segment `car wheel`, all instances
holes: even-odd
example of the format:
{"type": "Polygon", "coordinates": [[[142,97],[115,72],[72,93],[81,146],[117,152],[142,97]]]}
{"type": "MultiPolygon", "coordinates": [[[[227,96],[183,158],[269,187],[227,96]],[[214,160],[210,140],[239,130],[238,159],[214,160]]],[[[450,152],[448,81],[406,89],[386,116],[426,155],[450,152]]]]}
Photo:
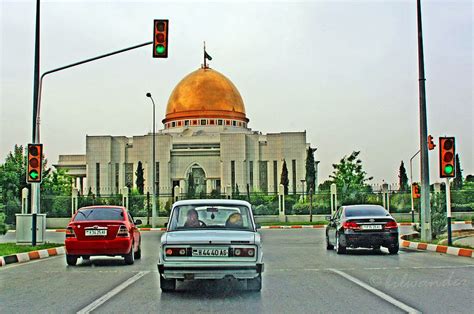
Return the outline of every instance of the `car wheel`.
{"type": "Polygon", "coordinates": [[[82,256],[83,261],[84,260],[88,260],[86,261],[90,260],[90,256],[86,255],[82,256]]]}
{"type": "Polygon", "coordinates": [[[389,253],[393,255],[398,253],[399,249],[399,245],[397,244],[393,246],[391,246],[388,248],[389,252],[389,253]]]}
{"type": "Polygon", "coordinates": [[[331,244],[330,244],[328,236],[326,234],[326,246],[327,250],[333,250],[334,248],[335,247],[331,244]]]}
{"type": "Polygon", "coordinates": [[[66,254],[66,261],[69,266],[75,266],[77,262],[78,256],[66,254]]]}
{"type": "Polygon", "coordinates": [[[261,291],[262,285],[262,278],[260,273],[256,278],[251,279],[247,279],[247,290],[252,291],[261,291]]]}
{"type": "Polygon", "coordinates": [[[137,252],[134,253],[134,258],[136,259],[140,259],[141,257],[141,244],[139,244],[138,247],[137,252]]]}
{"type": "Polygon", "coordinates": [[[163,278],[160,274],[160,287],[163,293],[164,292],[171,292],[175,291],[176,287],[176,280],[174,279],[167,279],[163,278]]]}
{"type": "Polygon", "coordinates": [[[134,260],[133,243],[132,245],[129,253],[124,256],[125,263],[128,265],[130,265],[134,264],[134,260]]]}
{"type": "Polygon", "coordinates": [[[346,252],[346,247],[340,244],[340,235],[338,234],[336,234],[336,248],[335,246],[337,254],[345,254],[346,252]]]}

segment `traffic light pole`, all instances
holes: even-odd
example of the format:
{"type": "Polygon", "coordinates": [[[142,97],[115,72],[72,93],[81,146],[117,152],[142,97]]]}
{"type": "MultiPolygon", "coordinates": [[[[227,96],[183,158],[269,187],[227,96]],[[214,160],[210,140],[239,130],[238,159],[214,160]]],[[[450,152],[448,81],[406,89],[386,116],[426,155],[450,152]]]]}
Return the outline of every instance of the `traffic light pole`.
{"type": "Polygon", "coordinates": [[[419,72],[419,99],[420,121],[420,140],[421,162],[421,222],[420,220],[421,228],[421,240],[424,241],[430,242],[432,238],[431,231],[430,189],[429,170],[427,135],[427,122],[426,103],[425,84],[424,59],[423,49],[422,30],[421,0],[417,0],[417,16],[418,38],[418,50],[419,72]]]}
{"type": "Polygon", "coordinates": [[[447,217],[447,225],[448,241],[448,245],[451,246],[452,244],[452,239],[451,220],[451,215],[452,217],[451,210],[451,202],[450,189],[450,185],[449,178],[446,178],[446,197],[447,217]]]}
{"type": "Polygon", "coordinates": [[[420,153],[420,150],[418,150],[410,159],[410,181],[411,199],[411,209],[412,223],[414,223],[414,202],[413,185],[413,178],[412,163],[413,159],[420,153]]]}

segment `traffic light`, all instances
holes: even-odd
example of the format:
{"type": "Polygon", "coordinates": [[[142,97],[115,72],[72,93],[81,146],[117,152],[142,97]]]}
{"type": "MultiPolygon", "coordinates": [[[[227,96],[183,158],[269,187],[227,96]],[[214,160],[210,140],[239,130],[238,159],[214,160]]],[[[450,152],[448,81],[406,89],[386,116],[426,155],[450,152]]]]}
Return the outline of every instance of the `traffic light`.
{"type": "Polygon", "coordinates": [[[442,178],[450,178],[455,176],[455,137],[439,137],[439,154],[440,176],[442,178]]]}
{"type": "Polygon", "coordinates": [[[428,148],[429,150],[433,150],[436,146],[436,144],[434,144],[433,139],[434,138],[430,135],[428,135],[428,148]]]}
{"type": "Polygon", "coordinates": [[[42,179],[42,160],[43,148],[42,144],[28,144],[28,149],[27,172],[27,183],[41,183],[42,179]]]}
{"type": "Polygon", "coordinates": [[[420,198],[421,197],[419,184],[417,183],[413,183],[412,186],[412,190],[413,198],[416,199],[420,198]]]}
{"type": "Polygon", "coordinates": [[[153,47],[153,58],[168,58],[168,20],[154,20],[154,28],[153,33],[154,37],[153,42],[154,42],[153,47]]]}

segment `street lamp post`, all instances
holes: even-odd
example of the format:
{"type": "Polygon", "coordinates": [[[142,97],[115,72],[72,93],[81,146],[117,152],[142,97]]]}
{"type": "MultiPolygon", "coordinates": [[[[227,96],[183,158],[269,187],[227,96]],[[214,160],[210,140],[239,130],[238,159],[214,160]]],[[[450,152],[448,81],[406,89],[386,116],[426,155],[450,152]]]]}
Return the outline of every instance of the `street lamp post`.
{"type": "Polygon", "coordinates": [[[156,202],[156,171],[155,166],[156,168],[155,155],[155,104],[151,94],[149,92],[145,95],[151,99],[153,106],[153,123],[152,144],[152,173],[153,171],[152,178],[152,227],[155,228],[156,226],[157,209],[156,202]]]}

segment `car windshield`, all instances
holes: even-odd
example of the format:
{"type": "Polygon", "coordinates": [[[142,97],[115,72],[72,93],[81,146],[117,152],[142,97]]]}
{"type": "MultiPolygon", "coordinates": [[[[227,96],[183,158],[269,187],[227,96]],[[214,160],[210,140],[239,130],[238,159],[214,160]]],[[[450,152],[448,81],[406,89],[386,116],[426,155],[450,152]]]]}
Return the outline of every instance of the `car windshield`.
{"type": "Polygon", "coordinates": [[[369,207],[367,208],[361,207],[359,208],[346,208],[345,212],[345,216],[348,217],[369,216],[373,216],[380,217],[389,216],[389,213],[382,207],[369,207]]]}
{"type": "Polygon", "coordinates": [[[226,204],[224,205],[199,205],[187,205],[177,206],[173,211],[169,226],[170,231],[178,230],[213,229],[233,229],[254,231],[248,207],[241,205],[226,204]]]}
{"type": "Polygon", "coordinates": [[[80,209],[74,219],[74,221],[92,221],[109,220],[113,220],[124,221],[124,216],[122,208],[103,208],[105,207],[100,208],[94,208],[80,209]]]}

